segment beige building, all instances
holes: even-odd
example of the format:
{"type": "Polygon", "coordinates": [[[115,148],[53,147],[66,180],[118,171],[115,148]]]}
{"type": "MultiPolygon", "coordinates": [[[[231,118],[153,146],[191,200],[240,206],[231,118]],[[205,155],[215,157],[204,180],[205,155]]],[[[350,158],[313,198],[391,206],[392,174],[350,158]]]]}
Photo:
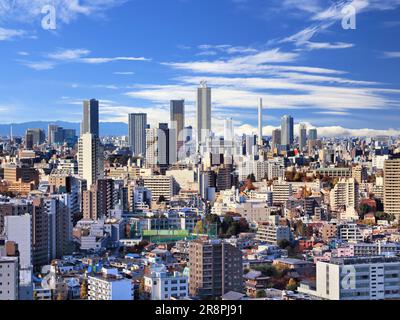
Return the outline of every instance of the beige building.
{"type": "Polygon", "coordinates": [[[392,160],[386,160],[384,166],[384,208],[385,212],[391,214],[395,215],[397,221],[400,217],[400,159],[394,159],[392,160]]]}

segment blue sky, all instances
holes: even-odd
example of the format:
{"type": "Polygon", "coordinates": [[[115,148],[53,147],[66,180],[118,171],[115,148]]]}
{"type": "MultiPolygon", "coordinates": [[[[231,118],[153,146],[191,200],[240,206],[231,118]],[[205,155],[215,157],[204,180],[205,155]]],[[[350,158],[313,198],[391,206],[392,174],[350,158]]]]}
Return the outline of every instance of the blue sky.
{"type": "Polygon", "coordinates": [[[238,133],[255,131],[258,97],[264,97],[266,135],[279,124],[280,117],[285,114],[293,115],[296,123],[303,122],[319,128],[321,133],[328,135],[349,134],[398,134],[400,129],[400,0],[129,0],[36,0],[0,0],[0,123],[46,120],[80,121],[82,100],[94,97],[101,101],[101,121],[127,121],[127,112],[148,112],[151,123],[164,122],[169,118],[169,100],[185,98],[187,102],[187,124],[193,124],[196,86],[204,78],[213,89],[213,127],[217,132],[221,130],[224,117],[233,117],[238,133]],[[44,16],[40,11],[48,3],[56,8],[56,30],[44,30],[40,24],[44,16]],[[356,11],[356,30],[342,28],[342,8],[350,4],[356,11]]]}

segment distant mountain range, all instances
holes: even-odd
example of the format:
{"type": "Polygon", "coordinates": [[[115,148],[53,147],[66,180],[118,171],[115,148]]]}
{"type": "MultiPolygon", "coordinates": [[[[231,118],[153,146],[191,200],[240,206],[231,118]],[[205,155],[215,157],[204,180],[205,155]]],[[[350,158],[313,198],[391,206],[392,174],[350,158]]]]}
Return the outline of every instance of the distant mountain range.
{"type": "MultiPolygon", "coordinates": [[[[57,125],[66,129],[75,129],[78,136],[80,132],[80,123],[60,121],[55,121],[51,122],[45,121],[34,121],[30,122],[7,124],[0,124],[0,136],[9,136],[10,134],[11,124],[12,126],[14,136],[21,136],[25,135],[26,130],[30,128],[37,128],[44,129],[47,136],[48,125],[53,124],[57,125]]],[[[100,122],[100,136],[108,136],[113,135],[120,136],[128,134],[128,124],[121,122],[100,122]]]]}

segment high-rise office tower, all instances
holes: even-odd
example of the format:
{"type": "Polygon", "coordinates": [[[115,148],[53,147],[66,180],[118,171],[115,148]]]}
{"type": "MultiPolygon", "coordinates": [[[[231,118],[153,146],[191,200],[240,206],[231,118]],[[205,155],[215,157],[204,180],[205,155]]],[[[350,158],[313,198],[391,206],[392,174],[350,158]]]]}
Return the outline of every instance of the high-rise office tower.
{"type": "Polygon", "coordinates": [[[294,136],[294,125],[293,118],[289,115],[284,115],[281,120],[281,144],[288,147],[293,144],[294,136]]]}
{"type": "Polygon", "coordinates": [[[279,129],[274,129],[272,132],[272,136],[271,147],[274,149],[281,145],[281,130],[279,129]]]}
{"type": "Polygon", "coordinates": [[[33,145],[39,145],[45,142],[45,131],[42,129],[36,128],[26,129],[26,136],[31,135],[32,137],[32,141],[33,145]]]}
{"type": "Polygon", "coordinates": [[[242,292],[243,274],[242,253],[239,249],[231,245],[220,240],[197,240],[190,242],[189,249],[190,286],[189,291],[192,296],[198,296],[201,298],[207,298],[218,297],[230,291],[242,292]]]}
{"type": "Polygon", "coordinates": [[[302,150],[306,147],[307,139],[307,128],[305,124],[300,124],[299,127],[299,142],[300,150],[302,150]]]}
{"type": "Polygon", "coordinates": [[[95,99],[90,99],[92,100],[87,100],[83,102],[83,119],[81,125],[81,135],[88,133],[95,135],[99,138],[99,101],[95,99]]]}
{"type": "Polygon", "coordinates": [[[206,81],[202,81],[198,89],[197,94],[197,142],[205,142],[206,138],[210,135],[211,129],[211,88],[207,87],[206,81]]]}
{"type": "Polygon", "coordinates": [[[185,139],[184,138],[184,133],[183,131],[185,123],[185,101],[183,100],[171,100],[170,103],[170,121],[171,133],[175,134],[176,147],[178,151],[183,145],[185,139]]]}
{"type": "Polygon", "coordinates": [[[49,124],[48,127],[48,138],[47,140],[50,145],[54,143],[54,137],[56,130],[57,132],[58,126],[53,124],[49,124]]]}
{"type": "Polygon", "coordinates": [[[257,142],[258,146],[263,146],[263,138],[262,134],[263,128],[263,101],[261,97],[260,99],[258,109],[258,140],[257,142]]]}
{"type": "Polygon", "coordinates": [[[34,145],[33,138],[34,140],[33,135],[34,134],[27,132],[25,136],[25,148],[29,150],[32,150],[34,145]]]}
{"type": "Polygon", "coordinates": [[[85,179],[87,181],[87,185],[90,186],[95,183],[97,179],[101,179],[104,175],[104,151],[103,147],[100,142],[99,138],[95,135],[88,133],[84,133],[80,138],[78,144],[78,172],[81,178],[85,179]]]}
{"type": "Polygon", "coordinates": [[[318,139],[317,130],[318,129],[309,129],[309,133],[308,136],[309,140],[314,141],[318,139]]]}
{"type": "Polygon", "coordinates": [[[227,143],[228,142],[232,143],[234,139],[234,131],[233,122],[232,118],[228,118],[224,120],[224,139],[227,143]]]}
{"type": "Polygon", "coordinates": [[[253,135],[246,135],[245,141],[246,147],[246,155],[248,156],[253,155],[255,154],[256,144],[256,140],[257,136],[252,134],[253,135]]]}
{"type": "Polygon", "coordinates": [[[129,145],[132,153],[136,156],[146,156],[146,137],[147,117],[147,113],[130,113],[129,116],[129,134],[128,132],[129,145]]]}
{"type": "Polygon", "coordinates": [[[389,214],[393,214],[398,222],[400,219],[400,158],[398,159],[385,160],[384,165],[384,211],[389,214]]]}

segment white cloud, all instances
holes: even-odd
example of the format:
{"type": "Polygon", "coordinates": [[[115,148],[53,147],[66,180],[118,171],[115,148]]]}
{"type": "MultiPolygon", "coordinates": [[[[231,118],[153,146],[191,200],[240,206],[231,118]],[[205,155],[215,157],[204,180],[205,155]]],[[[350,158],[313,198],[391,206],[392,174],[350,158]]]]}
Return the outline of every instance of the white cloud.
{"type": "Polygon", "coordinates": [[[54,68],[55,67],[54,63],[53,63],[49,61],[40,61],[36,62],[28,61],[21,61],[21,65],[22,64],[31,69],[38,71],[49,70],[54,68]]]}
{"type": "Polygon", "coordinates": [[[118,72],[113,72],[114,75],[131,75],[135,74],[134,72],[130,71],[116,71],[118,72]]]}
{"type": "Polygon", "coordinates": [[[391,51],[393,52],[384,52],[384,57],[387,58],[400,58],[400,51],[395,52],[391,51]]]}
{"type": "Polygon", "coordinates": [[[67,49],[65,50],[59,50],[55,52],[48,55],[48,58],[56,60],[66,61],[71,60],[77,60],[83,57],[83,56],[87,56],[90,52],[89,50],[85,49],[67,49]]]}
{"type": "Polygon", "coordinates": [[[91,58],[83,58],[79,59],[79,63],[80,62],[91,64],[100,64],[117,61],[150,61],[150,59],[143,57],[111,57],[107,58],[103,57],[95,57],[91,58]]]}
{"type": "MultiPolygon", "coordinates": [[[[339,126],[334,126],[318,127],[313,125],[309,123],[306,123],[307,128],[316,128],[318,132],[318,137],[372,137],[384,135],[385,136],[400,136],[400,131],[395,129],[378,130],[374,129],[366,128],[356,129],[346,128],[339,126]]],[[[257,133],[257,128],[247,124],[235,127],[235,133],[241,134],[257,133]]],[[[265,126],[263,129],[263,135],[271,135],[273,129],[279,129],[280,127],[269,126],[265,126]]],[[[299,129],[299,124],[296,124],[294,130],[296,136],[299,129]]]]}
{"type": "Polygon", "coordinates": [[[55,7],[57,15],[57,21],[67,24],[81,16],[91,16],[91,17],[103,14],[107,10],[111,8],[123,4],[129,0],[51,0],[53,1],[45,0],[0,0],[0,19],[7,21],[32,22],[42,18],[43,14],[41,13],[42,9],[45,5],[51,5],[55,7]]]}
{"type": "Polygon", "coordinates": [[[22,30],[8,29],[0,27],[0,41],[11,40],[17,38],[19,38],[27,34],[26,33],[26,32],[22,30]]]}
{"type": "Polygon", "coordinates": [[[150,59],[143,57],[134,57],[130,56],[120,57],[87,57],[91,52],[90,50],[82,48],[77,49],[59,49],[52,53],[47,54],[44,56],[47,60],[38,62],[34,61],[21,61],[22,64],[33,69],[38,70],[44,70],[52,68],[56,66],[61,63],[74,63],[97,64],[101,64],[118,61],[150,61],[150,59]]]}

